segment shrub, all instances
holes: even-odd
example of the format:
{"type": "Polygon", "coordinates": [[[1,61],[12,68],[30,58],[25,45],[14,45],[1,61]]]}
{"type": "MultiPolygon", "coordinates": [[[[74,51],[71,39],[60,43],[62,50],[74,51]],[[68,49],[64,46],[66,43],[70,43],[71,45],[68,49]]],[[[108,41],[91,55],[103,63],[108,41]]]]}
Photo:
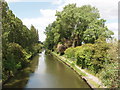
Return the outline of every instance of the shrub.
{"type": "Polygon", "coordinates": [[[25,56],[29,55],[27,53],[19,44],[15,43],[10,43],[8,47],[8,51],[7,49],[8,53],[7,51],[8,59],[6,60],[10,60],[11,56],[16,62],[21,62],[22,68],[24,65],[25,67],[28,62],[27,57],[25,56]]]}
{"type": "Polygon", "coordinates": [[[34,44],[32,48],[34,50],[32,52],[35,54],[41,51],[43,46],[44,45],[40,44],[36,43],[37,44],[34,44]]]}
{"type": "Polygon", "coordinates": [[[108,59],[105,65],[104,64],[104,69],[100,72],[99,76],[104,84],[106,86],[110,88],[120,88],[119,84],[120,82],[119,80],[120,76],[119,77],[118,72],[120,69],[118,65],[119,65],[118,62],[118,43],[116,40],[115,42],[109,43],[109,49],[107,51],[108,55],[107,53],[108,59]]]}
{"type": "Polygon", "coordinates": [[[81,46],[75,48],[76,54],[75,52],[75,57],[77,60],[76,64],[82,67],[80,68],[85,68],[89,69],[95,73],[98,73],[103,67],[104,69],[104,64],[107,62],[109,62],[108,58],[108,54],[107,51],[109,48],[108,43],[105,42],[104,38],[101,38],[95,41],[97,42],[94,44],[84,44],[81,46]]]}
{"type": "Polygon", "coordinates": [[[92,71],[96,74],[98,74],[101,80],[104,84],[106,86],[110,88],[118,88],[120,87],[119,85],[120,81],[119,80],[120,76],[118,76],[118,72],[120,69],[118,66],[118,42],[115,42],[107,43],[105,39],[103,38],[98,38],[100,39],[96,40],[94,44],[83,44],[82,46],[74,47],[76,48],[71,47],[67,49],[66,48],[65,54],[68,58],[72,58],[73,57],[77,59],[76,64],[82,68],[82,69],[86,68],[92,71]]]}
{"type": "Polygon", "coordinates": [[[34,43],[36,44],[32,44],[31,46],[25,48],[26,52],[30,54],[28,55],[31,55],[33,58],[34,54],[35,56],[37,52],[38,53],[42,51],[43,45],[38,43],[34,43]]]}
{"type": "Polygon", "coordinates": [[[71,58],[75,57],[75,48],[71,47],[69,49],[68,47],[65,51],[65,55],[69,58],[71,58]]]}
{"type": "Polygon", "coordinates": [[[66,49],[65,45],[59,44],[57,46],[57,51],[61,54],[59,55],[63,55],[65,50],[66,50],[66,49]]]}
{"type": "Polygon", "coordinates": [[[109,47],[108,42],[107,44],[104,38],[99,38],[99,39],[95,41],[94,48],[94,53],[92,57],[92,62],[93,68],[95,73],[97,73],[103,68],[104,68],[105,63],[107,63],[109,61],[108,56],[107,49],[108,51],[109,47]]]}
{"type": "Polygon", "coordinates": [[[77,65],[81,66],[83,68],[89,68],[87,67],[91,66],[91,61],[93,53],[93,45],[91,44],[85,44],[79,47],[76,47],[76,51],[77,50],[75,54],[75,56],[77,59],[77,65]]]}
{"type": "Polygon", "coordinates": [[[109,87],[110,88],[118,88],[119,87],[120,89],[119,85],[120,81],[119,82],[118,68],[118,63],[116,62],[117,63],[106,64],[106,65],[105,69],[103,69],[99,76],[100,76],[101,79],[105,86],[109,87]]]}
{"type": "Polygon", "coordinates": [[[3,68],[4,66],[3,71],[4,73],[9,74],[6,76],[10,77],[8,76],[14,75],[14,74],[17,70],[25,67],[29,62],[30,61],[28,61],[26,56],[28,55],[26,52],[19,44],[15,43],[9,43],[7,46],[7,51],[5,56],[3,57],[6,59],[3,59],[3,68]]]}

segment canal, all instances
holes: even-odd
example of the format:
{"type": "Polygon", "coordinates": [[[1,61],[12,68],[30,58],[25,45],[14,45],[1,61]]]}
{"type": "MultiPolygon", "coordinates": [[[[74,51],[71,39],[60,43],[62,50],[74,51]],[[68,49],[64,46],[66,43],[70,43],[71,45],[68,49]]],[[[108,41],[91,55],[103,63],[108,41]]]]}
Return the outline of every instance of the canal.
{"type": "Polygon", "coordinates": [[[85,81],[81,78],[72,70],[67,66],[61,62],[57,60],[56,59],[54,56],[50,55],[45,55],[45,51],[43,51],[43,52],[35,56],[31,62],[31,64],[25,69],[16,74],[16,76],[15,77],[10,79],[9,82],[6,83],[4,87],[11,88],[89,88],[89,87],[85,81]]]}

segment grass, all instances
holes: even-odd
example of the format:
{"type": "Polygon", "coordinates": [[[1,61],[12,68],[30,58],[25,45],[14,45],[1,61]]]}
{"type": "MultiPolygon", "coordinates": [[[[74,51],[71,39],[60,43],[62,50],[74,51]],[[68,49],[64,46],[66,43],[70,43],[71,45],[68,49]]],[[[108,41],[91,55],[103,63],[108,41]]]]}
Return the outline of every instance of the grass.
{"type": "Polygon", "coordinates": [[[96,76],[96,74],[89,70],[85,69],[83,70],[85,71],[92,75],[96,76]]]}
{"type": "Polygon", "coordinates": [[[100,85],[94,82],[93,80],[89,79],[88,82],[92,84],[92,86],[93,84],[95,88],[100,88],[100,85]]]}
{"type": "Polygon", "coordinates": [[[78,73],[82,76],[88,76],[86,74],[81,71],[76,67],[75,66],[75,62],[71,61],[73,63],[68,62],[71,60],[66,59],[61,56],[60,56],[54,52],[51,52],[58,57],[60,59],[69,65],[78,73]]]}
{"type": "Polygon", "coordinates": [[[75,69],[79,74],[83,76],[88,76],[86,74],[81,71],[76,67],[75,68],[75,69]]]}

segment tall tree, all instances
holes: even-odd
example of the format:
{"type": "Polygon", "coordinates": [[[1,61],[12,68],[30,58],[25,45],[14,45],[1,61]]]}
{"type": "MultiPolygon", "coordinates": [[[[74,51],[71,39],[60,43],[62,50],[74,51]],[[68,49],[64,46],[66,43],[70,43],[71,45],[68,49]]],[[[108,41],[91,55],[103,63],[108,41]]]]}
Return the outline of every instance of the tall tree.
{"type": "Polygon", "coordinates": [[[15,74],[17,70],[24,68],[29,62],[28,59],[40,50],[42,46],[39,44],[38,43],[38,32],[32,24],[30,31],[25,25],[24,26],[21,20],[17,17],[15,16],[11,10],[9,10],[9,8],[6,2],[2,2],[2,59],[3,63],[2,66],[3,64],[2,70],[3,68],[3,82],[9,78],[10,76],[14,76],[14,74],[15,74]]]}
{"type": "MultiPolygon", "coordinates": [[[[51,45],[55,45],[54,44],[57,46],[57,45],[60,41],[63,44],[65,44],[67,40],[68,41],[72,42],[72,46],[74,47],[79,46],[83,43],[93,43],[100,37],[111,38],[111,35],[113,35],[113,32],[109,30],[108,29],[105,25],[105,20],[100,18],[100,15],[98,9],[89,5],[85,5],[81,7],[77,7],[76,4],[68,4],[70,5],[66,5],[63,9],[63,11],[59,12],[58,10],[56,13],[56,17],[57,15],[56,21],[54,21],[51,25],[49,29],[47,27],[48,31],[46,29],[46,36],[47,34],[46,42],[51,42],[55,43],[51,45]],[[50,38],[50,33],[52,33],[52,38],[50,38]]],[[[55,47],[54,46],[50,46],[53,47],[55,47]]]]}

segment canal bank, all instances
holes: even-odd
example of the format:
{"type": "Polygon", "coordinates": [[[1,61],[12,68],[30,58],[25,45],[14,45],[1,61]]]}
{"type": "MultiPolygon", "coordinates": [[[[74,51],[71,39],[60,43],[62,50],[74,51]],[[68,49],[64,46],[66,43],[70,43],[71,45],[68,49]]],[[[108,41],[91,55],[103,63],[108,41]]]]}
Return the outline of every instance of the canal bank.
{"type": "Polygon", "coordinates": [[[98,80],[100,79],[95,76],[88,73],[84,70],[79,67],[75,64],[75,61],[70,61],[69,59],[62,56],[60,56],[54,52],[51,52],[51,54],[57,58],[58,58],[58,60],[62,62],[68,66],[81,77],[82,77],[83,80],[92,88],[107,88],[100,82],[102,81],[98,80]]]}
{"type": "Polygon", "coordinates": [[[81,78],[72,70],[67,66],[61,62],[57,60],[56,59],[53,55],[47,54],[46,55],[44,51],[40,54],[39,54],[33,58],[31,63],[29,67],[22,71],[18,73],[15,77],[10,80],[5,84],[4,88],[85,88],[90,89],[89,85],[87,85],[87,83],[81,78]]]}

